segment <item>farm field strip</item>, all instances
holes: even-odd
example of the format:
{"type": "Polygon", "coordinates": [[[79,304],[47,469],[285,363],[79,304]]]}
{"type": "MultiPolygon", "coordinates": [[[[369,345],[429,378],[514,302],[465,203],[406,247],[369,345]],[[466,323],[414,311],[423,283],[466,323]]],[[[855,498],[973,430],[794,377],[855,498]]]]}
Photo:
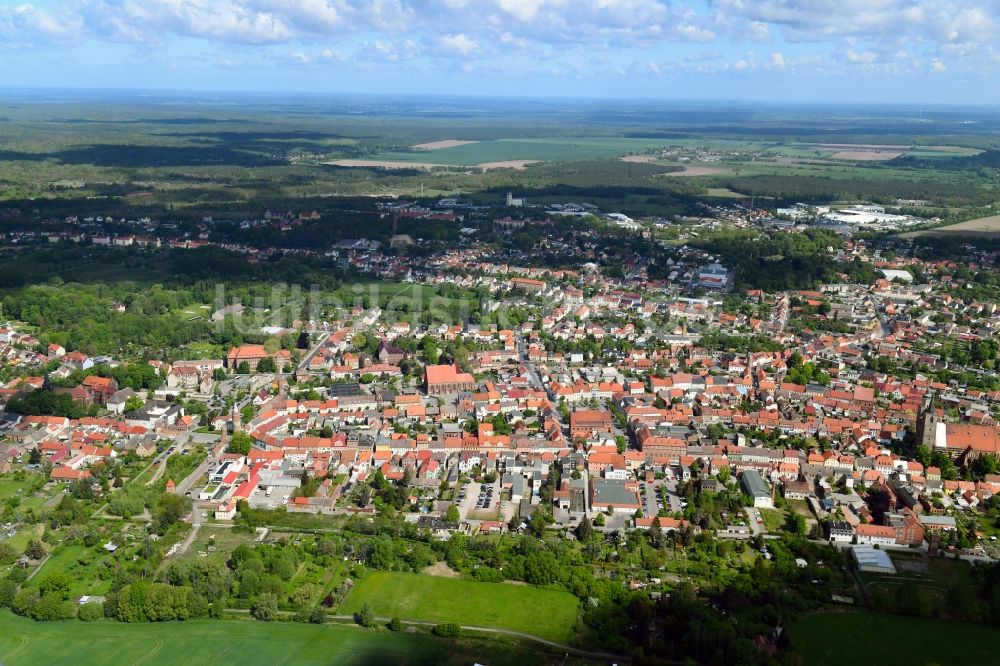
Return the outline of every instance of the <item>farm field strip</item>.
{"type": "Polygon", "coordinates": [[[1000,234],[1000,215],[996,215],[962,222],[946,226],[900,234],[901,238],[915,238],[925,236],[994,236],[1000,234]]]}
{"type": "MultiPolygon", "coordinates": [[[[114,622],[36,622],[2,611],[0,615],[0,661],[7,666],[70,663],[80,666],[102,666],[109,663],[132,664],[142,662],[145,666],[172,665],[182,661],[189,664],[229,663],[254,664],[380,664],[385,663],[434,664],[449,663],[452,647],[458,647],[465,659],[459,663],[472,663],[475,659],[467,645],[456,646],[426,635],[366,631],[354,627],[330,624],[321,626],[281,622],[271,623],[231,620],[199,620],[143,624],[122,624],[114,622]]],[[[497,652],[503,663],[531,663],[530,655],[500,648],[497,652]]],[[[494,650],[480,646],[473,650],[482,659],[494,650]]]]}
{"type": "Polygon", "coordinates": [[[394,617],[512,629],[560,642],[570,642],[577,624],[578,600],[568,593],[529,586],[504,583],[487,583],[406,573],[372,571],[358,582],[339,611],[346,614],[359,612],[366,603],[370,604],[377,616],[394,617]]]}
{"type": "Polygon", "coordinates": [[[904,616],[852,611],[840,613],[816,613],[800,618],[790,626],[793,648],[803,655],[805,663],[815,666],[830,666],[848,663],[908,664],[919,666],[934,664],[980,664],[995,663],[996,631],[993,627],[904,616]]]}

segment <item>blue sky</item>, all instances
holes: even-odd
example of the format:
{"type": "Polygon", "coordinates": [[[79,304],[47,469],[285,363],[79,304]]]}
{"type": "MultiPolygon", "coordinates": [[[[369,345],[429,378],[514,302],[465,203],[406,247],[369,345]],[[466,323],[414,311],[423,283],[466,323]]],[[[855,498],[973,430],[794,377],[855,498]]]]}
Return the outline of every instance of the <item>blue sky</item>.
{"type": "Polygon", "coordinates": [[[287,91],[761,100],[989,104],[1000,104],[1000,15],[999,0],[441,0],[0,0],[0,87],[24,86],[228,91],[287,91]]]}

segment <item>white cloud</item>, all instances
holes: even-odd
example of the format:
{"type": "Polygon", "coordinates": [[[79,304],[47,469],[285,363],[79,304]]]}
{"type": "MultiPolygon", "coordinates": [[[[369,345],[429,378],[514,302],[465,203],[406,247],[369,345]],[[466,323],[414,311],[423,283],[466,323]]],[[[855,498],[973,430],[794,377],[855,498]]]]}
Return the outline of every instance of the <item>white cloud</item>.
{"type": "Polygon", "coordinates": [[[508,32],[502,32],[499,36],[500,42],[505,45],[518,49],[525,49],[528,45],[527,40],[515,36],[508,32]]]}
{"type": "Polygon", "coordinates": [[[316,65],[347,60],[344,52],[361,61],[403,62],[423,58],[422,65],[447,66],[446,58],[481,73],[503,63],[505,71],[543,69],[538,63],[579,74],[581,66],[595,72],[623,68],[633,71],[672,73],[701,49],[691,44],[713,43],[722,55],[711,65],[698,55],[690,66],[708,71],[789,70],[836,74],[849,67],[858,72],[996,73],[1000,63],[993,43],[1000,32],[1000,0],[671,0],[7,0],[17,4],[0,7],[0,46],[29,49],[60,42],[120,41],[169,47],[176,36],[218,44],[220,49],[230,44],[270,47],[271,57],[316,65]],[[762,44],[757,62],[743,52],[749,43],[762,44]],[[581,64],[590,54],[601,54],[597,63],[581,64]],[[521,56],[502,63],[502,57],[516,51],[521,56]]]}
{"type": "Polygon", "coordinates": [[[847,49],[845,52],[845,56],[850,63],[859,64],[870,64],[874,63],[878,60],[878,56],[873,51],[855,51],[851,49],[847,49]]]}
{"type": "Polygon", "coordinates": [[[440,43],[444,49],[462,56],[468,56],[477,52],[480,50],[479,44],[465,33],[450,35],[446,35],[441,38],[440,43]]]}
{"type": "Polygon", "coordinates": [[[0,6],[0,34],[7,42],[29,43],[41,41],[73,39],[78,36],[82,27],[82,21],[78,16],[72,15],[61,17],[29,4],[22,4],[12,7],[0,6]]]}
{"type": "Polygon", "coordinates": [[[201,38],[214,41],[254,44],[278,43],[288,41],[295,35],[294,31],[284,19],[274,13],[253,9],[249,5],[233,0],[97,0],[92,2],[87,0],[82,7],[81,16],[94,33],[114,39],[148,42],[158,41],[165,33],[201,38]]]}
{"type": "Polygon", "coordinates": [[[746,26],[746,37],[752,41],[764,43],[770,42],[772,39],[770,28],[766,23],[759,21],[749,21],[746,26]]]}

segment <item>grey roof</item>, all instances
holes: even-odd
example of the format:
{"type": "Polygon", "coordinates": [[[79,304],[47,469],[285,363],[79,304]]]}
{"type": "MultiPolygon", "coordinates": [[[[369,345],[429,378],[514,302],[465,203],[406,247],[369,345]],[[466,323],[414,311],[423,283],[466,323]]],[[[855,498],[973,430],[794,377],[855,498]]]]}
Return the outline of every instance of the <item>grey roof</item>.
{"type": "Polygon", "coordinates": [[[741,480],[747,492],[754,496],[770,496],[770,492],[767,488],[759,472],[753,469],[747,469],[742,473],[741,480]]]}
{"type": "Polygon", "coordinates": [[[636,494],[626,489],[625,485],[625,481],[612,479],[594,478],[594,489],[592,503],[596,502],[622,505],[637,504],[637,498],[636,494]]]}

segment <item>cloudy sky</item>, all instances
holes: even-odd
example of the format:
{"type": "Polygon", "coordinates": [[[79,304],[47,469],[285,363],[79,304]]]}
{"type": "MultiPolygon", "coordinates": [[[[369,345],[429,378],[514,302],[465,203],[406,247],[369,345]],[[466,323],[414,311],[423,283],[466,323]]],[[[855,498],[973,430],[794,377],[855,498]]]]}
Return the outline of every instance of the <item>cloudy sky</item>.
{"type": "Polygon", "coordinates": [[[33,86],[192,90],[438,93],[549,96],[845,101],[1000,104],[1000,0],[51,0],[0,0],[0,87],[33,86]]]}

